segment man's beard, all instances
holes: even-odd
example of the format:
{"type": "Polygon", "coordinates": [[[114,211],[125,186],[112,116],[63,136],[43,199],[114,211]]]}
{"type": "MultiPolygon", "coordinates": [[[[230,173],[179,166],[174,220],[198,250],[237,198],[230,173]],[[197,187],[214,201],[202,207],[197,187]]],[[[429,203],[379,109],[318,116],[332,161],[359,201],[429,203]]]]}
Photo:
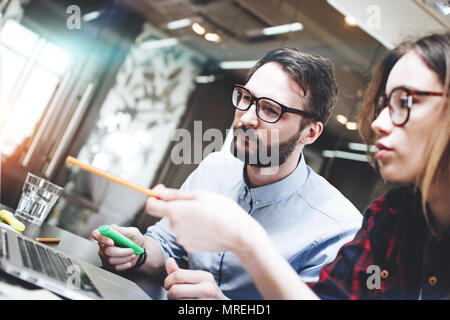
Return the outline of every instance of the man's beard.
{"type": "Polygon", "coordinates": [[[267,168],[280,166],[285,163],[294,151],[301,133],[300,130],[286,141],[281,143],[271,144],[270,146],[266,146],[262,143],[261,139],[257,137],[253,129],[248,129],[245,125],[238,128],[234,127],[233,138],[230,148],[231,153],[237,158],[244,162],[245,165],[249,165],[258,168],[267,168]],[[249,141],[243,144],[252,144],[256,143],[256,151],[251,152],[247,149],[239,150],[236,143],[238,138],[237,133],[241,130],[249,137],[249,141]]]}

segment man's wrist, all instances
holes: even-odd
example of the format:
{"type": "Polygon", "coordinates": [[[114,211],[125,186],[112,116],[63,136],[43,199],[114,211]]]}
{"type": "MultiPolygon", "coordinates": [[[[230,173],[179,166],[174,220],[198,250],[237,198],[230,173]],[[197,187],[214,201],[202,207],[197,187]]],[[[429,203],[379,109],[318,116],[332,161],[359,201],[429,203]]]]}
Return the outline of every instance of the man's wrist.
{"type": "Polygon", "coordinates": [[[136,263],[133,268],[133,269],[137,269],[139,268],[146,262],[147,258],[147,251],[145,247],[144,248],[144,252],[141,254],[140,254],[136,263]]]}

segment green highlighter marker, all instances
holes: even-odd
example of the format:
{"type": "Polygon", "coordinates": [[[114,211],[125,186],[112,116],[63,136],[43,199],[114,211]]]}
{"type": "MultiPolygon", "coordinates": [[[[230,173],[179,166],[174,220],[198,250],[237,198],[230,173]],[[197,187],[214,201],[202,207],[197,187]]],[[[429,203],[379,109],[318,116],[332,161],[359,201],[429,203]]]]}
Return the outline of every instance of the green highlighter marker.
{"type": "Polygon", "coordinates": [[[144,253],[144,249],[122,234],[115,229],[108,225],[103,225],[98,228],[99,232],[103,235],[113,240],[116,244],[129,248],[133,249],[135,254],[138,255],[144,253]]]}

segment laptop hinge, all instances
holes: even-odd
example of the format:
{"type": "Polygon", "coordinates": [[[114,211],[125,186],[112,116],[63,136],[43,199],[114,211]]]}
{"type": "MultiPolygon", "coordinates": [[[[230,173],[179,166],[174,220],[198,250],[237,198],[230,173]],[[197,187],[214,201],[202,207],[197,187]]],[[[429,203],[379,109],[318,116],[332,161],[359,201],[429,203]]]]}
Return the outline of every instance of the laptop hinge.
{"type": "Polygon", "coordinates": [[[6,257],[7,259],[8,257],[8,253],[7,238],[7,234],[5,230],[1,229],[0,242],[0,258],[6,257]]]}

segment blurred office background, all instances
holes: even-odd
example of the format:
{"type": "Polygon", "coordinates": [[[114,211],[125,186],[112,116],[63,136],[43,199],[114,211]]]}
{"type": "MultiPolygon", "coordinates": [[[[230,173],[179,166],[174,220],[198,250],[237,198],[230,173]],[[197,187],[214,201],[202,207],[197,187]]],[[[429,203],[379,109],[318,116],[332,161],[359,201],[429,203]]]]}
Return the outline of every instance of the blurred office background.
{"type": "MultiPolygon", "coordinates": [[[[271,49],[282,46],[298,47],[309,52],[329,57],[335,65],[340,92],[339,101],[322,135],[315,144],[306,148],[304,154],[309,165],[333,184],[362,211],[373,198],[388,188],[368,164],[355,122],[373,66],[387,50],[406,37],[450,29],[450,1],[414,0],[107,0],[0,0],[0,103],[1,203],[13,208],[17,205],[26,173],[32,172],[65,187],[65,192],[47,221],[85,237],[99,224],[112,223],[137,226],[142,230],[155,221],[144,214],[145,196],[73,167],[66,166],[64,160],[69,155],[145,187],[151,187],[159,183],[179,188],[187,176],[196,168],[196,164],[175,164],[169,156],[176,142],[171,138],[176,127],[186,129],[194,135],[194,121],[202,121],[202,132],[215,127],[225,134],[232,124],[235,109],[230,104],[231,83],[245,83],[248,68],[271,49]]],[[[211,142],[203,141],[204,149],[211,142]]]]}

